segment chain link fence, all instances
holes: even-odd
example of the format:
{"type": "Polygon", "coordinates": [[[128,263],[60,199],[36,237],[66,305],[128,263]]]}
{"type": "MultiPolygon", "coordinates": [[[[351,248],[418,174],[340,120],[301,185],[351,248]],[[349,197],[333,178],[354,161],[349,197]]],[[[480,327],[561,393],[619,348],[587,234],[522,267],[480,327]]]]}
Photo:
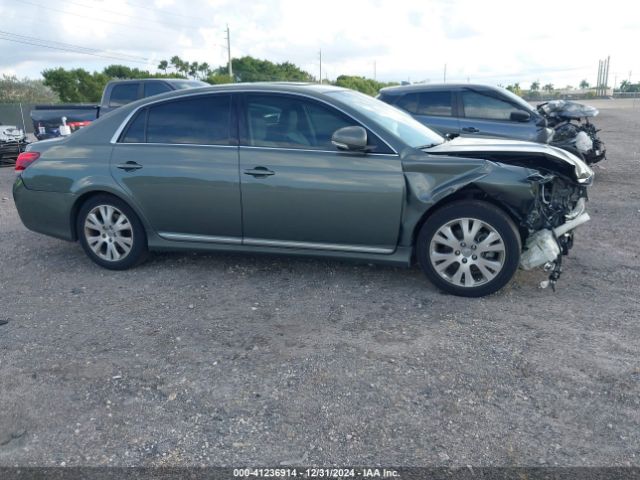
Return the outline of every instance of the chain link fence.
{"type": "Polygon", "coordinates": [[[34,105],[33,104],[19,103],[14,103],[10,104],[0,104],[0,124],[7,125],[13,125],[25,131],[25,133],[33,133],[33,126],[30,117],[30,113],[34,105]]]}

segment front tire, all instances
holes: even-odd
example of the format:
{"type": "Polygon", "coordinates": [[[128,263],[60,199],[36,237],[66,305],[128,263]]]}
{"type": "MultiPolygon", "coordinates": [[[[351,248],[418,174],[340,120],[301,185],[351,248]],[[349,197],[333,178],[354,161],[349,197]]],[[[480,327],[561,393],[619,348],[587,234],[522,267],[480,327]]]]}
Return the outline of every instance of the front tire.
{"type": "Polygon", "coordinates": [[[133,210],[123,201],[111,195],[102,194],[90,198],[81,207],[77,217],[76,227],[79,240],[87,256],[95,263],[105,268],[115,270],[124,270],[132,267],[140,263],[147,257],[147,239],[143,225],[133,210]]]}
{"type": "Polygon", "coordinates": [[[521,246],[521,241],[517,228],[509,216],[494,205],[480,201],[459,201],[442,207],[429,217],[421,229],[417,237],[416,252],[419,264],[430,281],[443,291],[459,296],[470,297],[478,297],[488,295],[501,289],[510,281],[519,265],[521,246]]]}

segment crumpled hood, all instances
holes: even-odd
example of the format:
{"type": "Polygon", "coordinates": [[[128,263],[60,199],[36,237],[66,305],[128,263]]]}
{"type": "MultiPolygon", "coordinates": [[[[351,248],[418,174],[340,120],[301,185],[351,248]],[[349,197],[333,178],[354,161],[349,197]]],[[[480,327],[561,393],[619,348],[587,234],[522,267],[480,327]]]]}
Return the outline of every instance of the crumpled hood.
{"type": "Polygon", "coordinates": [[[521,154],[530,153],[552,157],[573,166],[575,171],[576,180],[580,183],[589,183],[594,175],[593,171],[589,166],[576,156],[565,150],[545,144],[523,141],[498,138],[487,138],[457,137],[452,140],[444,142],[442,144],[423,150],[428,153],[439,154],[455,155],[491,153],[507,153],[511,152],[521,154]]]}

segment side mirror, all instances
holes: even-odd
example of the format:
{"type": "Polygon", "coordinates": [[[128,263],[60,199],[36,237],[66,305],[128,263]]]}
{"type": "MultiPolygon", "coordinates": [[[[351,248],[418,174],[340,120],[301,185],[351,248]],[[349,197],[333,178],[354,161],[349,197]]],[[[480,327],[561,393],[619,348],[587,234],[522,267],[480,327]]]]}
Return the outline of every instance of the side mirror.
{"type": "Polygon", "coordinates": [[[350,126],[348,127],[344,127],[337,130],[333,133],[331,141],[334,146],[341,150],[365,152],[368,150],[367,139],[367,132],[363,127],[357,126],[350,126]]]}
{"type": "Polygon", "coordinates": [[[525,111],[519,110],[520,111],[515,111],[511,112],[510,116],[510,120],[512,121],[523,122],[527,122],[531,118],[531,114],[525,111]]]}

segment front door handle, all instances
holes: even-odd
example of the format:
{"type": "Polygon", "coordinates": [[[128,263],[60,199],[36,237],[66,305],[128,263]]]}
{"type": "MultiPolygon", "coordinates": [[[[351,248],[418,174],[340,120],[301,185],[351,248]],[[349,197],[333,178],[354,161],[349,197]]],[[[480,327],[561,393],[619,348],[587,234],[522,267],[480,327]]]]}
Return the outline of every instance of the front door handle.
{"type": "Polygon", "coordinates": [[[275,172],[268,169],[268,168],[260,166],[257,166],[252,169],[248,169],[244,171],[244,174],[253,176],[256,178],[264,178],[275,174],[275,172]]]}
{"type": "Polygon", "coordinates": [[[143,166],[134,161],[128,161],[128,162],[121,164],[117,165],[117,168],[120,169],[127,171],[127,172],[137,170],[143,168],[143,166]]]}
{"type": "Polygon", "coordinates": [[[466,127],[462,128],[463,133],[464,132],[471,133],[477,133],[481,131],[478,128],[474,127],[466,127]]]}

